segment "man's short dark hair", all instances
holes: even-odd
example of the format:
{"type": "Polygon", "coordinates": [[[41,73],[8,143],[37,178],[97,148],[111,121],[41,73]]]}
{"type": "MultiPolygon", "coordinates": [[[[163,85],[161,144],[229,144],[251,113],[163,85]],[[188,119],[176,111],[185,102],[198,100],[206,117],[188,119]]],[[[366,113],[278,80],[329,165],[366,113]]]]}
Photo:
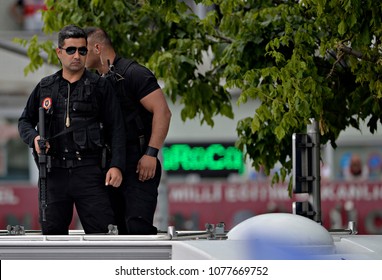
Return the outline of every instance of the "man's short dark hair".
{"type": "Polygon", "coordinates": [[[103,43],[108,46],[112,47],[112,42],[110,37],[105,30],[102,29],[98,27],[87,27],[83,29],[87,35],[88,38],[92,37],[96,42],[103,43]]]}
{"type": "Polygon", "coordinates": [[[87,44],[87,35],[83,29],[75,25],[69,25],[64,27],[63,27],[58,34],[58,47],[62,47],[64,45],[64,41],[65,39],[74,38],[84,38],[86,41],[87,44]]]}

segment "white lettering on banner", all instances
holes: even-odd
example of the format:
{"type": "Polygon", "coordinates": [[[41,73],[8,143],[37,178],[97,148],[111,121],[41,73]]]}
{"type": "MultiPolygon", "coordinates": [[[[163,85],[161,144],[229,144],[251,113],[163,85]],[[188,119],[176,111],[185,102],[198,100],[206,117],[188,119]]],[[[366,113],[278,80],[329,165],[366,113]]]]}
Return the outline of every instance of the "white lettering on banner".
{"type": "MultiPolygon", "coordinates": [[[[236,183],[216,182],[215,183],[185,184],[171,185],[169,195],[170,201],[175,203],[180,202],[190,203],[221,202],[235,203],[246,202],[287,201],[291,199],[288,194],[287,185],[279,184],[273,186],[265,183],[236,183]]],[[[382,183],[361,183],[357,184],[351,183],[324,183],[321,187],[321,201],[377,201],[382,200],[382,183]]]]}
{"type": "Polygon", "coordinates": [[[272,200],[289,200],[290,198],[287,189],[285,185],[279,186],[280,185],[276,185],[272,187],[269,187],[269,198],[272,200]]]}
{"type": "Polygon", "coordinates": [[[1,188],[0,189],[0,205],[15,205],[19,203],[19,199],[15,194],[12,188],[7,188],[3,187],[1,188]]]}
{"type": "Polygon", "coordinates": [[[330,201],[335,201],[337,199],[335,193],[335,189],[334,191],[335,186],[333,185],[325,185],[325,188],[321,188],[321,200],[330,201]]]}
{"type": "Polygon", "coordinates": [[[268,185],[250,184],[237,184],[239,185],[231,184],[227,184],[224,189],[224,193],[225,201],[232,203],[237,202],[254,202],[258,201],[279,200],[289,200],[288,192],[286,190],[284,186],[276,186],[276,185],[272,187],[268,185]]]}
{"type": "Polygon", "coordinates": [[[365,184],[339,184],[336,189],[334,185],[324,185],[321,189],[321,199],[324,201],[352,200],[358,201],[359,200],[374,201],[382,199],[382,186],[378,184],[371,185],[365,184]]]}
{"type": "Polygon", "coordinates": [[[170,197],[170,201],[175,202],[185,202],[202,203],[221,202],[222,198],[221,184],[217,184],[209,185],[201,187],[197,187],[193,185],[181,185],[178,187],[172,187],[169,196],[170,197]]]}
{"type": "Polygon", "coordinates": [[[284,185],[276,185],[272,187],[267,184],[252,184],[244,183],[240,184],[230,183],[229,184],[217,182],[212,184],[188,185],[190,184],[173,185],[170,189],[169,198],[171,202],[178,203],[182,202],[187,203],[223,202],[223,200],[230,203],[243,202],[252,202],[274,200],[283,200],[285,201],[290,199],[284,185]]]}
{"type": "Polygon", "coordinates": [[[232,185],[228,184],[224,190],[224,196],[226,201],[231,203],[238,202],[243,202],[255,200],[259,200],[258,199],[260,195],[259,194],[260,189],[258,188],[251,188],[248,184],[232,185]]]}

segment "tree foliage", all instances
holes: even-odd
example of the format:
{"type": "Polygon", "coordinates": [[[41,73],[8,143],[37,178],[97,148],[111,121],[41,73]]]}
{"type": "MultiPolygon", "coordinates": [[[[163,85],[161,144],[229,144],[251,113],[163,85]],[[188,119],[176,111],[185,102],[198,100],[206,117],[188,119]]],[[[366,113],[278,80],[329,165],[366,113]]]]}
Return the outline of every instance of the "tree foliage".
{"type": "MultiPolygon", "coordinates": [[[[313,118],[319,122],[322,143],[330,142],[334,146],[340,132],[350,126],[358,128],[361,121],[365,121],[373,134],[382,118],[381,109],[382,86],[381,79],[381,32],[382,4],[370,0],[200,0],[194,3],[208,7],[206,15],[200,19],[184,1],[166,1],[162,0],[140,1],[117,0],[111,1],[89,0],[73,0],[61,1],[47,0],[48,10],[44,14],[44,31],[48,33],[55,32],[65,25],[74,24],[81,26],[95,25],[107,29],[119,53],[147,65],[165,84],[164,91],[173,101],[177,100],[183,105],[181,115],[183,120],[199,118],[201,122],[212,126],[217,113],[232,119],[232,102],[229,89],[240,88],[239,104],[255,99],[260,101],[260,106],[254,109],[253,114],[239,121],[237,127],[238,138],[237,145],[253,162],[253,166],[258,170],[262,165],[268,173],[279,161],[282,166],[281,172],[274,177],[274,181],[283,180],[291,169],[292,133],[304,131],[313,118]]],[[[26,71],[32,71],[42,63],[38,53],[52,51],[52,42],[39,42],[32,39],[29,43],[31,62],[26,71]]],[[[49,59],[54,62],[56,58],[50,54],[49,59]]]]}

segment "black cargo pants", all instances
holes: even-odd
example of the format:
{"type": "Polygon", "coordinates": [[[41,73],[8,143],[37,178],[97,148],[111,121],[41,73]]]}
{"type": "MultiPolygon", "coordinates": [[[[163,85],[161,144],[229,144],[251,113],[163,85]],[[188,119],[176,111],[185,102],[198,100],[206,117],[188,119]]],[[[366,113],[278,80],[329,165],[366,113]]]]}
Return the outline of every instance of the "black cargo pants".
{"type": "Polygon", "coordinates": [[[114,217],[107,190],[111,186],[105,186],[105,176],[99,165],[91,165],[89,166],[79,166],[71,168],[63,168],[55,167],[48,173],[47,190],[48,190],[47,197],[46,222],[41,221],[42,230],[43,234],[50,235],[67,235],[73,216],[73,208],[75,205],[82,226],[86,234],[107,233],[109,224],[115,224],[114,217]]]}
{"type": "Polygon", "coordinates": [[[161,177],[162,168],[159,160],[157,158],[157,164],[155,177],[149,180],[143,182],[139,181],[136,171],[137,164],[142,155],[137,146],[127,146],[127,165],[122,184],[119,188],[109,188],[111,202],[115,213],[115,216],[119,234],[140,235],[157,234],[157,228],[153,224],[154,215],[157,205],[158,189],[161,177]]]}

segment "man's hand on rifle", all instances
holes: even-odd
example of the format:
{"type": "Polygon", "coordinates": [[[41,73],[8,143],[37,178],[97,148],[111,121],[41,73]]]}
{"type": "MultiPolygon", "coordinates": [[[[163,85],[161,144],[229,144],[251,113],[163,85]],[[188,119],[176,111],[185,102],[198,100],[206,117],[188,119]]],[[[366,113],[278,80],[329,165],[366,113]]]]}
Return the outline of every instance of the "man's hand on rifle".
{"type": "MultiPolygon", "coordinates": [[[[41,135],[36,136],[34,139],[34,143],[35,149],[37,153],[38,154],[42,153],[41,152],[39,144],[40,136],[41,135]]],[[[50,147],[49,142],[46,142],[46,148],[45,152],[47,153],[50,147]]]]}

